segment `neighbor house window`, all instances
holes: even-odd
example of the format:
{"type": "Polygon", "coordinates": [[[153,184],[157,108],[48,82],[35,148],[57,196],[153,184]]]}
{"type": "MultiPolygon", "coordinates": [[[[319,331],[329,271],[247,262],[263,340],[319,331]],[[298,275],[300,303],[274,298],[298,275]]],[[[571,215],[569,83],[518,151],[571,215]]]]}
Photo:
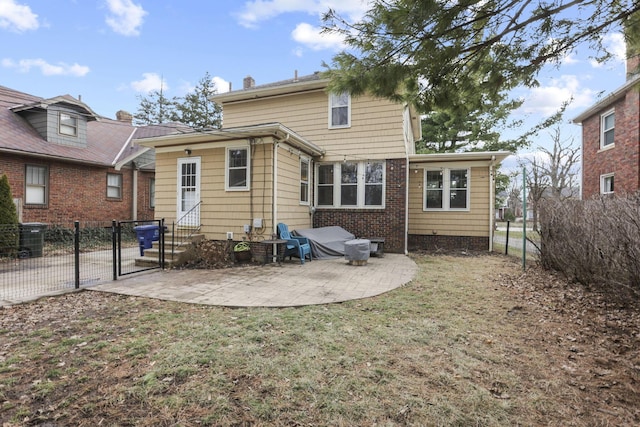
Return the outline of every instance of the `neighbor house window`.
{"type": "Polygon", "coordinates": [[[59,133],[64,135],[73,136],[77,136],[77,117],[71,115],[66,113],[59,113],[59,133]]]}
{"type": "Polygon", "coordinates": [[[601,148],[605,148],[614,144],[615,115],[614,111],[609,111],[601,116],[601,148]]]}
{"type": "Polygon", "coordinates": [[[122,174],[117,174],[107,173],[107,198],[112,199],[122,199],[122,174]]]}
{"type": "Polygon", "coordinates": [[[608,174],[604,175],[601,175],[601,194],[610,194],[614,193],[614,174],[608,174]]]}
{"type": "Polygon", "coordinates": [[[300,158],[300,203],[307,205],[309,204],[309,159],[305,158],[300,158]]]}
{"type": "Polygon", "coordinates": [[[367,208],[371,207],[378,208],[384,207],[385,175],[385,162],[350,162],[346,161],[333,164],[323,164],[318,166],[316,190],[317,196],[317,206],[326,207],[367,208]]]}
{"type": "Polygon", "coordinates": [[[155,208],[155,178],[150,178],[149,183],[149,207],[151,208],[155,208]]]}
{"type": "Polygon", "coordinates": [[[350,126],[350,116],[351,98],[349,94],[345,92],[338,94],[329,94],[329,128],[342,128],[350,126]]]}
{"type": "Polygon", "coordinates": [[[43,166],[26,165],[25,176],[25,204],[30,205],[44,205],[47,203],[48,185],[48,171],[47,167],[43,166]]]}
{"type": "Polygon", "coordinates": [[[226,190],[245,190],[249,189],[249,149],[245,147],[241,148],[227,148],[226,167],[226,190]]]}
{"type": "Polygon", "coordinates": [[[424,201],[424,210],[467,210],[469,206],[469,180],[470,174],[469,169],[439,169],[435,170],[426,170],[424,188],[425,188],[424,201]]]}

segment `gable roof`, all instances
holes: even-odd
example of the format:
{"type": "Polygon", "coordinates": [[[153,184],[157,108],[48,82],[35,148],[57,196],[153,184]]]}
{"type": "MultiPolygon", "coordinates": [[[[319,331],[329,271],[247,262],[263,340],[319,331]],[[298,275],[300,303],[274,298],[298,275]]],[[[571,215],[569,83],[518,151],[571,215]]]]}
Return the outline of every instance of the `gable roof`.
{"type": "Polygon", "coordinates": [[[586,119],[594,115],[607,108],[617,101],[625,97],[629,91],[640,83],[640,73],[631,78],[623,85],[592,106],[590,107],[572,120],[573,123],[580,124],[586,119]]]}
{"type": "Polygon", "coordinates": [[[137,127],[128,122],[110,119],[98,115],[82,102],[68,95],[45,99],[8,88],[0,85],[0,152],[4,152],[42,158],[48,158],[110,167],[120,160],[142,150],[142,148],[131,144],[134,133],[153,135],[163,135],[177,131],[181,128],[191,129],[187,126],[175,123],[137,127]],[[73,109],[87,118],[87,141],[84,147],[65,145],[47,141],[19,113],[24,111],[45,110],[55,104],[62,104],[73,109]]]}

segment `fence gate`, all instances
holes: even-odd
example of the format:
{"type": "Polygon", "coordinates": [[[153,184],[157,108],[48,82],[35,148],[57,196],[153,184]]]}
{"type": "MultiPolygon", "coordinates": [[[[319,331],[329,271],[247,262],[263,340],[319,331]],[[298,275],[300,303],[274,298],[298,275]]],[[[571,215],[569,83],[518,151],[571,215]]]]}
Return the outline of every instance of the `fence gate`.
{"type": "Polygon", "coordinates": [[[165,241],[165,232],[164,219],[149,221],[113,221],[113,279],[117,281],[117,277],[155,269],[164,269],[165,259],[164,253],[165,241]]]}

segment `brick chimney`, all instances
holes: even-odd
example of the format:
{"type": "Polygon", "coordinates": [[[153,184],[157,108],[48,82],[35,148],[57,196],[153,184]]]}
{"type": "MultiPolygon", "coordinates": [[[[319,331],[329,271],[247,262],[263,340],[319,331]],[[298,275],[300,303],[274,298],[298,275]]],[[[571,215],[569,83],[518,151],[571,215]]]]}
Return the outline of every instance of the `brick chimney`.
{"type": "Polygon", "coordinates": [[[123,110],[120,110],[116,112],[116,119],[119,121],[127,122],[131,124],[133,118],[132,114],[128,112],[123,110]]]}
{"type": "Polygon", "coordinates": [[[254,87],[255,87],[255,80],[250,76],[248,76],[243,79],[243,89],[250,89],[254,87]]]}

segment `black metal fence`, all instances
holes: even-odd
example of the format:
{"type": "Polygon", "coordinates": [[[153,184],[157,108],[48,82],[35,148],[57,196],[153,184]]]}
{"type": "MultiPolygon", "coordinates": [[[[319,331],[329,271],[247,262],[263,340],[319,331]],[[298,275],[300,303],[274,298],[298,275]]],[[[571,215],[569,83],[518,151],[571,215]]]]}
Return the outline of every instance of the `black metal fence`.
{"type": "Polygon", "coordinates": [[[135,261],[139,255],[141,243],[134,228],[142,224],[153,224],[159,221],[117,223],[116,221],[88,222],[70,222],[56,224],[26,223],[18,225],[0,225],[0,304],[12,303],[31,298],[117,279],[118,275],[124,270],[129,273],[148,268],[136,268],[135,261]]]}

